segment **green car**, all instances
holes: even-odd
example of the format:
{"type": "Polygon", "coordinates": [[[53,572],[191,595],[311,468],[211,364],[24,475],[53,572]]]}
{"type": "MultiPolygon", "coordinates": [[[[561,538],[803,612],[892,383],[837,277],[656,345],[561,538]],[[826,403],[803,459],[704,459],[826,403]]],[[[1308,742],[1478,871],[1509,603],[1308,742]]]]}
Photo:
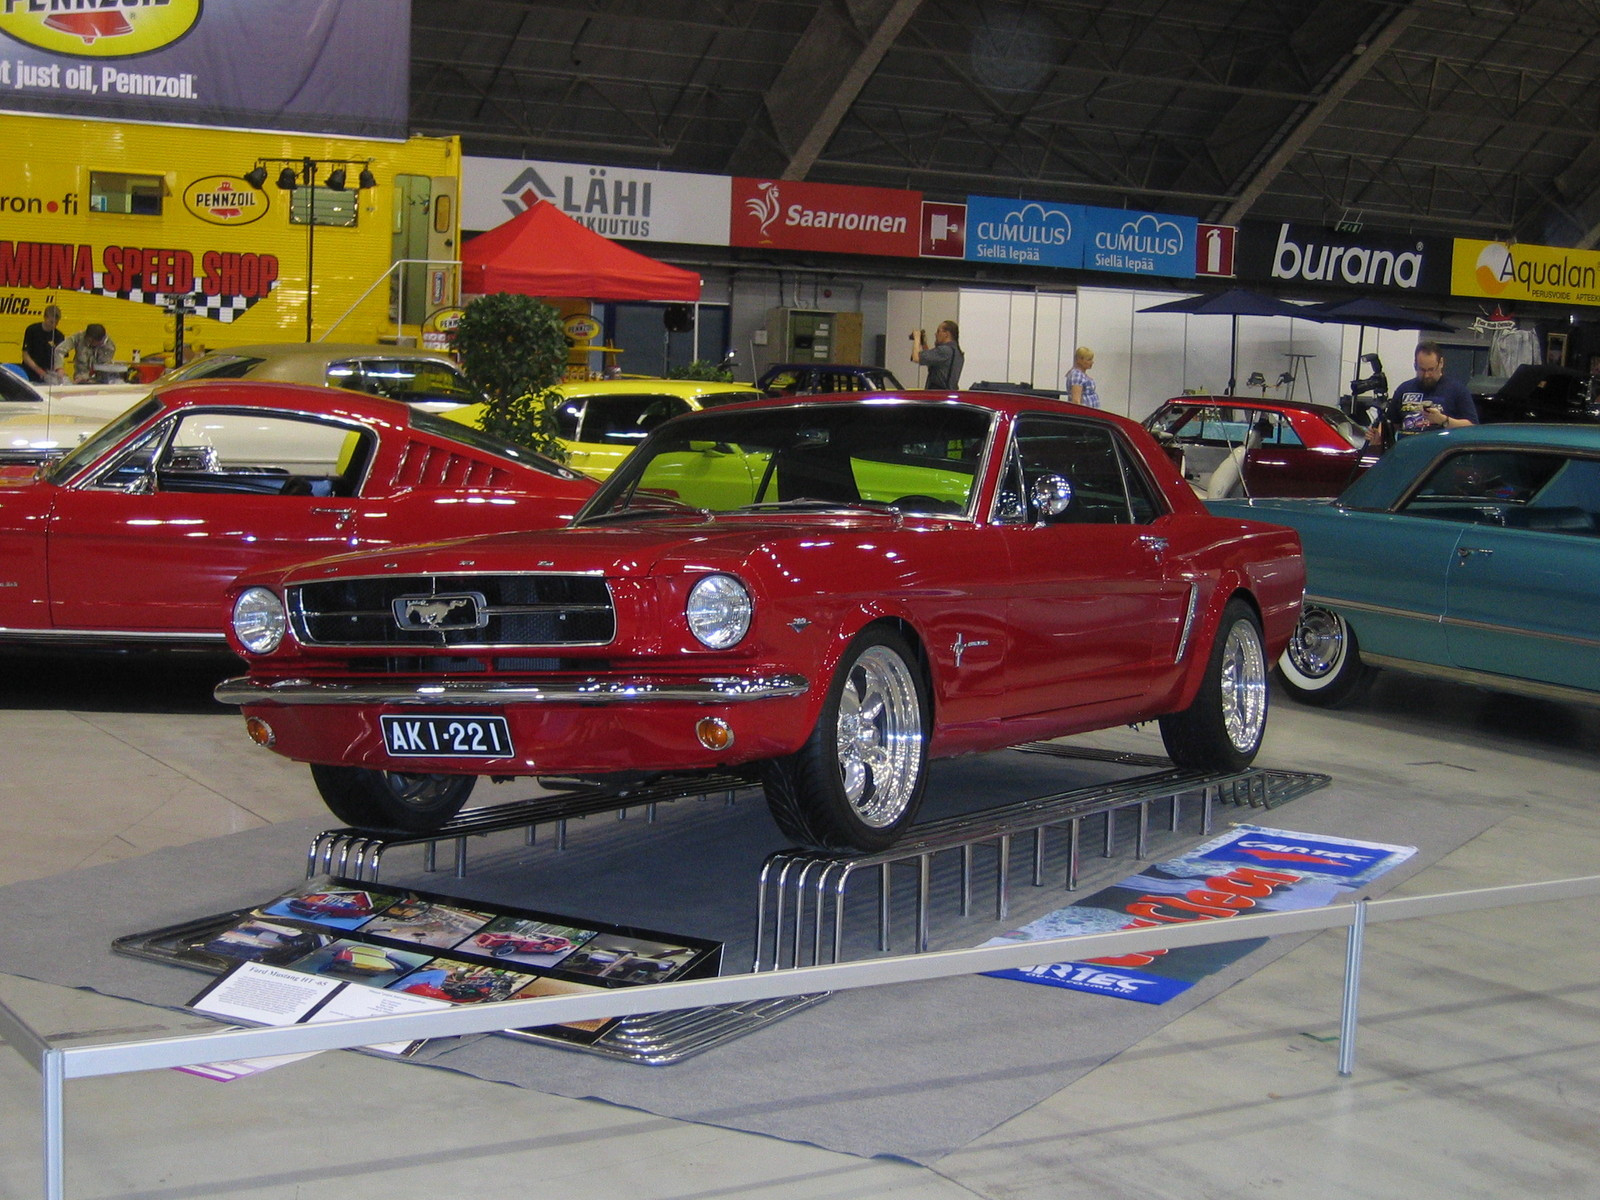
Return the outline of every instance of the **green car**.
{"type": "Polygon", "coordinates": [[[1496,424],[1405,438],[1332,502],[1270,499],[1209,501],[1211,512],[1287,525],[1299,531],[1304,549],[1308,585],[1301,620],[1277,667],[1291,697],[1328,707],[1353,697],[1375,667],[1389,666],[1527,695],[1591,704],[1600,703],[1600,427],[1496,424]]]}

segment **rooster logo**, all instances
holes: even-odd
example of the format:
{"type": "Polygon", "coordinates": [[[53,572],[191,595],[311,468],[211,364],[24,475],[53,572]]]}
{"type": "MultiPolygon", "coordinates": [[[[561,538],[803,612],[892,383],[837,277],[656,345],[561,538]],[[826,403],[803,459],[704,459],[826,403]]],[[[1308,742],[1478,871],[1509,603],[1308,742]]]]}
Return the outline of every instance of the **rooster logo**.
{"type": "Polygon", "coordinates": [[[768,238],[771,225],[780,213],[779,187],[777,183],[768,181],[758,185],[759,196],[751,197],[745,201],[745,208],[759,223],[760,236],[764,239],[768,238]]]}

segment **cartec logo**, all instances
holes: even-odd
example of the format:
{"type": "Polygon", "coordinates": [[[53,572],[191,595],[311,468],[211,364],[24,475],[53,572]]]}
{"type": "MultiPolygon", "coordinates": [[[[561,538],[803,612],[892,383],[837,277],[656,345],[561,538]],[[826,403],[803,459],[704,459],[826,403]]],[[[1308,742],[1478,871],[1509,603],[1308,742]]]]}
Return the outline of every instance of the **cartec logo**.
{"type": "Polygon", "coordinates": [[[142,55],[170,46],[188,33],[200,19],[203,0],[0,0],[0,31],[22,43],[49,52],[73,57],[118,58],[142,55]]]}
{"type": "Polygon", "coordinates": [[[222,225],[245,225],[260,219],[268,211],[269,203],[266,193],[257,191],[241,178],[223,175],[215,175],[195,180],[186,186],[183,192],[183,203],[192,214],[207,222],[222,225]]]}
{"type": "Polygon", "coordinates": [[[1268,868],[1346,876],[1359,874],[1388,857],[1391,851],[1384,847],[1328,842],[1317,839],[1257,834],[1242,836],[1206,854],[1204,858],[1238,862],[1252,862],[1268,868]]]}

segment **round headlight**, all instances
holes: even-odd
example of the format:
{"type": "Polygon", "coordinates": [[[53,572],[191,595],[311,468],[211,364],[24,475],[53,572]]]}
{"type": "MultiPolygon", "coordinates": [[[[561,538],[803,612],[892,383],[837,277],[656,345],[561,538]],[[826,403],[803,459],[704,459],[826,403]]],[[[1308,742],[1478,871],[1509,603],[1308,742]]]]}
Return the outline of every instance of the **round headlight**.
{"type": "Polygon", "coordinates": [[[749,593],[738,580],[729,575],[713,574],[700,579],[691,590],[686,606],[686,619],[691,632],[705,646],[712,649],[725,649],[735,645],[744,637],[749,628],[753,607],[749,593]]]}
{"type": "Polygon", "coordinates": [[[256,654],[270,653],[281,644],[287,625],[284,606],[275,593],[264,587],[251,587],[241,593],[234,603],[232,618],[232,630],[246,650],[256,654]]]}

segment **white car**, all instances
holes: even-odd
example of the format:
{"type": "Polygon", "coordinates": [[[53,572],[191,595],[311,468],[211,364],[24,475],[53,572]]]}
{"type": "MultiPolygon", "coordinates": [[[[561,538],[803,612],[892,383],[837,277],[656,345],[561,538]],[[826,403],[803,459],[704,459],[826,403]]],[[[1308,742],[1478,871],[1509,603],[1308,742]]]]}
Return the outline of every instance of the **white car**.
{"type": "Polygon", "coordinates": [[[0,461],[40,461],[72,448],[156,388],[189,381],[242,379],[283,381],[335,387],[404,401],[423,411],[443,412],[483,400],[448,354],[435,351],[387,345],[320,343],[284,343],[232,347],[212,352],[161,376],[158,383],[37,386],[9,371],[0,371],[0,461]]]}
{"type": "Polygon", "coordinates": [[[37,460],[70,449],[151,391],[150,384],[38,385],[8,370],[0,370],[0,459],[37,460]]]}

